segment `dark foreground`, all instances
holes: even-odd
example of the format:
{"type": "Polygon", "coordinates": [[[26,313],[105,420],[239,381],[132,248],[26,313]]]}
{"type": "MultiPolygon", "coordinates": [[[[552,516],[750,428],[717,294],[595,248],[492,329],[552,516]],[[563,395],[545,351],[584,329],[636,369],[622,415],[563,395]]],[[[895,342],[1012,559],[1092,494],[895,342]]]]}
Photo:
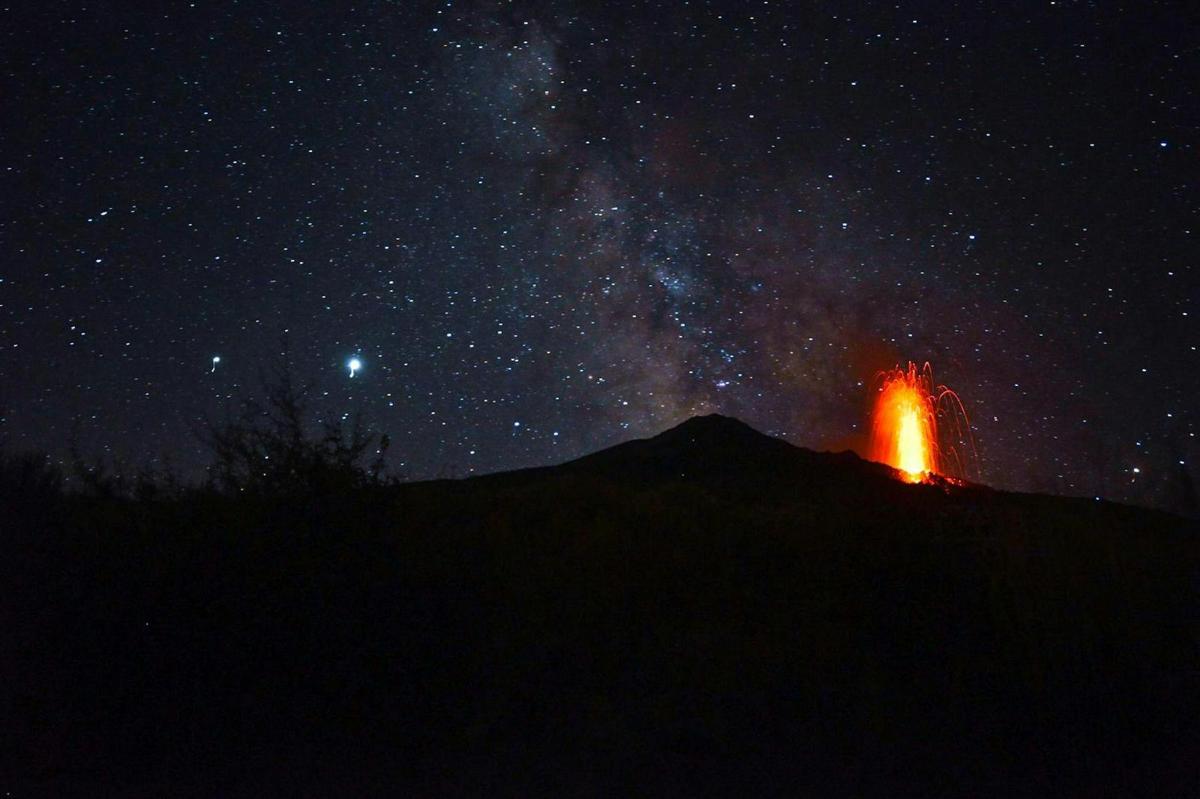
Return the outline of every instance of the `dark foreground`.
{"type": "Polygon", "coordinates": [[[464,481],[419,484],[339,496],[235,501],[209,495],[165,502],[7,497],[3,521],[0,788],[17,796],[504,795],[1187,796],[1200,784],[1200,543],[1194,524],[1151,512],[1095,502],[897,483],[886,470],[849,456],[817,455],[761,436],[733,421],[711,417],[565,466],[464,481]]]}

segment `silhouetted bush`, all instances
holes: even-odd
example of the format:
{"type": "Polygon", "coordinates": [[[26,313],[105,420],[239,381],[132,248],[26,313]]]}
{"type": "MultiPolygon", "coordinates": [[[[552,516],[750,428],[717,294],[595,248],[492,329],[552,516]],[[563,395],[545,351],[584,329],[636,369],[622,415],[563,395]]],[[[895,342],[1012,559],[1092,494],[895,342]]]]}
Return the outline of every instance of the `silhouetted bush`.
{"type": "Polygon", "coordinates": [[[45,455],[40,453],[26,452],[13,454],[0,453],[0,496],[9,501],[28,503],[43,502],[61,495],[64,482],[62,470],[45,455]]]}
{"type": "Polygon", "coordinates": [[[210,422],[200,435],[214,457],[208,469],[210,486],[229,494],[290,495],[324,495],[387,482],[384,458],[389,442],[388,436],[366,432],[360,414],[351,415],[348,425],[341,419],[321,421],[319,435],[310,435],[308,397],[312,386],[296,387],[288,370],[283,368],[264,388],[265,401],[248,400],[239,417],[220,423],[210,422]],[[376,442],[376,456],[369,464],[365,461],[376,442]]]}

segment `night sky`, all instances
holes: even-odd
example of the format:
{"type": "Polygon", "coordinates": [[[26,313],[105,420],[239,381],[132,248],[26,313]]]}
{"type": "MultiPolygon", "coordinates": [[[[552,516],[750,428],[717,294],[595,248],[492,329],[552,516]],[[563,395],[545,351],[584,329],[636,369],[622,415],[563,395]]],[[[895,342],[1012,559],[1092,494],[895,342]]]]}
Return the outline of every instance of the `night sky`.
{"type": "Polygon", "coordinates": [[[297,379],[314,382],[313,422],[358,411],[392,439],[391,467],[413,479],[555,463],[715,411],[818,450],[860,445],[874,373],[908,360],[932,362],[936,378],[958,392],[972,421],[984,481],[999,487],[1112,498],[1170,507],[1184,470],[1200,479],[1200,268],[1197,264],[1199,27],[1183,4],[1045,3],[409,3],[103,3],[0,10],[0,440],[7,451],[40,450],[65,463],[70,441],[89,456],[162,465],[198,478],[208,457],[192,431],[254,395],[285,349],[297,379]]]}

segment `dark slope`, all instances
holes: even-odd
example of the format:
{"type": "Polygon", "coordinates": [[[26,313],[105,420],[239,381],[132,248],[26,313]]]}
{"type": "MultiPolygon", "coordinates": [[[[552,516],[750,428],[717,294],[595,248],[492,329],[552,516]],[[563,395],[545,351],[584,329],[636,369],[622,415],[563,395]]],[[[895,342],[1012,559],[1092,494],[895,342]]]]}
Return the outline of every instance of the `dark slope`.
{"type": "Polygon", "coordinates": [[[657,482],[679,480],[721,489],[750,489],[757,492],[790,479],[800,470],[808,474],[807,488],[812,489],[819,484],[876,482],[890,478],[890,470],[861,460],[851,453],[814,453],[760,433],[739,420],[714,414],[691,419],[653,438],[625,443],[580,459],[559,468],[593,474],[616,480],[657,482]]]}
{"type": "Polygon", "coordinates": [[[630,442],[560,466],[319,499],[236,501],[197,497],[171,504],[70,501],[7,508],[4,686],[0,773],[19,795],[599,795],[1166,796],[1192,794],[1200,758],[1200,540],[1193,524],[1166,515],[1103,503],[997,492],[982,487],[910,486],[850,454],[817,454],[762,435],[733,419],[703,416],[648,440],[630,442]]]}
{"type": "Polygon", "coordinates": [[[770,502],[777,498],[792,500],[803,496],[816,497],[834,488],[852,492],[888,492],[894,488],[894,472],[888,467],[862,460],[852,452],[817,453],[764,434],[737,419],[716,414],[692,418],[652,438],[629,441],[563,464],[486,476],[476,479],[515,486],[533,480],[591,477],[613,483],[647,486],[673,482],[681,482],[720,491],[727,496],[741,496],[749,492],[755,499],[770,502]]]}

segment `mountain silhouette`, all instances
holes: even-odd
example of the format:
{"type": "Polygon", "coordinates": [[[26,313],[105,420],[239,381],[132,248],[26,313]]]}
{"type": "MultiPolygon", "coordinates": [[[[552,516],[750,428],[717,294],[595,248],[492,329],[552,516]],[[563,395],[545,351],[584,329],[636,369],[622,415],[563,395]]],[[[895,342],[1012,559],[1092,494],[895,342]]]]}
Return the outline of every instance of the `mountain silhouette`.
{"type": "Polygon", "coordinates": [[[489,476],[503,480],[587,474],[613,481],[630,482],[683,480],[725,488],[776,482],[774,470],[789,478],[805,471],[808,486],[833,482],[891,481],[895,474],[889,467],[865,461],[850,451],[838,453],[814,452],[762,433],[740,420],[718,414],[693,417],[651,438],[628,441],[563,464],[489,476]]]}
{"type": "Polygon", "coordinates": [[[160,502],[72,497],[6,508],[7,658],[0,659],[7,700],[0,771],[21,795],[422,795],[1183,796],[1200,784],[1200,602],[1200,541],[1194,521],[1099,501],[1012,493],[975,485],[904,483],[894,470],[847,453],[817,453],[765,435],[735,419],[712,414],[557,466],[308,497],[192,495],[160,502]]]}
{"type": "Polygon", "coordinates": [[[741,474],[756,477],[772,467],[783,468],[815,454],[758,432],[748,425],[734,418],[713,414],[694,417],[652,438],[627,442],[582,458],[567,465],[569,469],[588,470],[611,477],[626,477],[632,479],[695,479],[703,481],[736,481],[741,474]]]}

